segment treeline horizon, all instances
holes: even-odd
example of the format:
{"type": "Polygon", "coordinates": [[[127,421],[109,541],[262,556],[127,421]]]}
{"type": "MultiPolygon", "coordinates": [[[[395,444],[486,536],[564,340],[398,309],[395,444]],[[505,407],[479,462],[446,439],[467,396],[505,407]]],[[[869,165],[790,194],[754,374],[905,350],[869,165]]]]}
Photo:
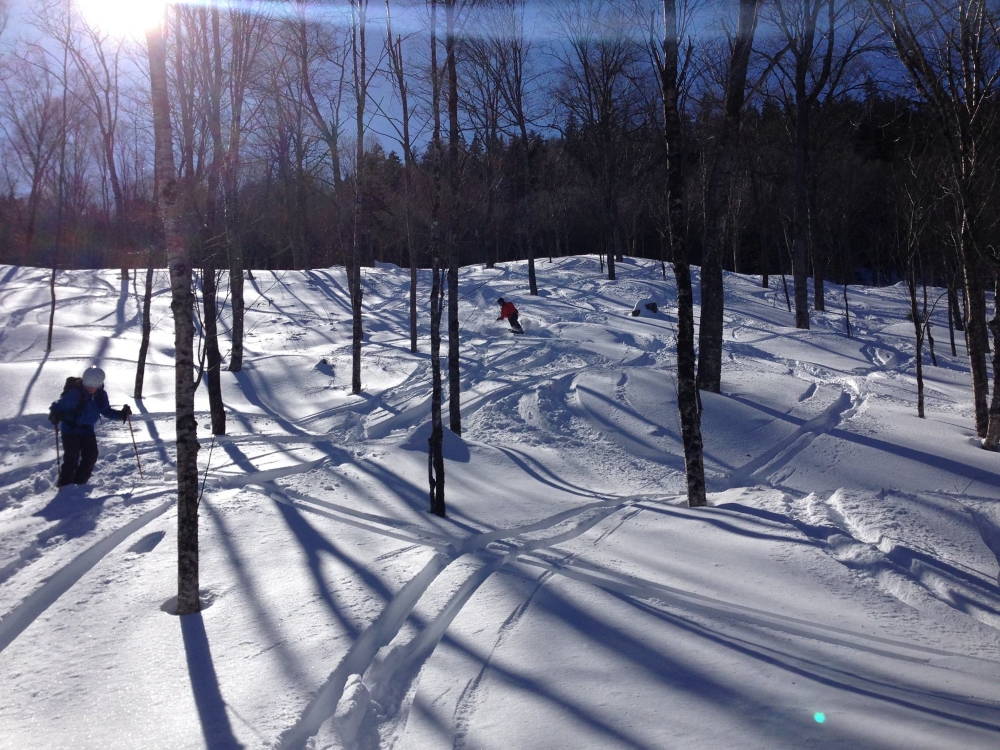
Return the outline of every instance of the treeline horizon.
{"type": "MultiPolygon", "coordinates": [[[[826,246],[830,280],[839,283],[895,283],[903,272],[891,250],[884,219],[893,209],[890,188],[908,153],[921,146],[918,123],[924,115],[908,100],[871,91],[870,98],[835,103],[823,159],[827,162],[816,191],[819,243],[826,246]]],[[[240,185],[237,199],[246,215],[238,227],[246,269],[304,269],[343,264],[342,250],[351,229],[350,201],[338,207],[333,189],[315,176],[303,175],[304,196],[272,174],[240,185]],[[338,228],[342,236],[331,242],[330,228],[338,228]]],[[[745,163],[738,168],[741,194],[734,208],[735,230],[722,264],[726,270],[757,275],[791,274],[791,254],[786,242],[791,194],[792,154],[784,135],[785,115],[774,105],[744,114],[745,163]]],[[[557,136],[530,132],[528,149],[536,224],[533,240],[539,257],[605,254],[610,245],[599,196],[590,181],[586,128],[570,120],[557,136]]],[[[458,222],[465,225],[455,247],[461,265],[526,260],[525,240],[517,213],[524,191],[519,165],[521,144],[511,138],[500,138],[491,146],[490,165],[481,141],[461,145],[464,171],[458,222]]],[[[163,267],[164,259],[152,195],[137,195],[127,200],[127,239],[118,250],[115,222],[93,204],[79,213],[58,261],[61,268],[163,267]]],[[[654,205],[664,186],[656,184],[664,169],[656,132],[645,127],[630,135],[624,168],[632,174],[622,181],[620,203],[621,255],[671,262],[672,249],[654,205]]],[[[404,168],[401,157],[376,141],[366,147],[364,197],[365,225],[371,227],[362,264],[383,262],[409,268],[404,206],[404,168]]],[[[17,257],[18,223],[9,220],[24,211],[24,199],[7,194],[0,205],[0,263],[51,268],[58,221],[57,202],[46,196],[38,205],[32,258],[17,257]]],[[[709,112],[686,123],[686,155],[692,174],[688,245],[690,262],[700,266],[704,228],[701,176],[707,174],[706,155],[719,114],[709,112]]],[[[412,168],[418,190],[411,198],[411,233],[418,268],[430,268],[429,186],[433,169],[433,149],[429,143],[412,168]]],[[[344,175],[343,195],[353,201],[354,174],[344,175]]]]}
{"type": "MultiPolygon", "coordinates": [[[[214,256],[213,266],[225,267],[230,246],[238,242],[246,269],[298,269],[343,264],[350,253],[363,265],[379,262],[430,267],[431,199],[435,157],[429,129],[431,87],[422,32],[386,45],[385,17],[368,44],[369,82],[392,107],[369,100],[368,110],[397,137],[377,136],[367,122],[362,170],[357,169],[351,26],[312,15],[282,14],[245,5],[221,6],[214,23],[204,7],[175,6],[167,30],[174,137],[181,177],[190,195],[186,232],[196,256],[214,256]],[[221,118],[215,138],[208,114],[212,97],[219,97],[221,118]],[[218,71],[204,41],[218,34],[222,56],[218,71]],[[422,137],[402,142],[404,125],[422,137]],[[404,122],[400,92],[409,94],[404,122]],[[221,159],[214,160],[213,143],[222,145],[221,159]]],[[[666,152],[656,73],[629,2],[587,18],[591,3],[570,4],[552,24],[567,34],[561,45],[531,43],[518,2],[460,4],[467,14],[492,13],[494,35],[456,38],[458,134],[457,191],[446,191],[440,210],[460,265],[572,254],[629,255],[671,262],[675,251],[666,215],[666,152]],[[597,40],[594,31],[613,23],[619,37],[597,40]],[[511,61],[511,41],[521,41],[520,56],[511,61]]],[[[155,211],[151,125],[141,47],[106,36],[64,2],[47,2],[27,37],[7,46],[2,62],[4,189],[0,201],[0,263],[67,268],[163,266],[165,254],[155,211]]],[[[839,283],[885,283],[905,276],[908,191],[943,192],[932,179],[946,155],[932,136],[934,116],[898,82],[878,81],[895,68],[864,2],[837,1],[838,17],[818,20],[816,47],[825,33],[840,74],[811,103],[808,175],[810,274],[839,283]]],[[[792,273],[797,146],[795,81],[780,71],[793,60],[763,2],[729,193],[723,269],[765,276],[792,273]]],[[[683,246],[690,262],[700,266],[706,231],[706,195],[719,132],[724,126],[722,78],[732,34],[725,31],[726,3],[701,3],[704,41],[688,36],[681,106],[686,197],[683,246]]],[[[930,251],[922,275],[955,288],[954,270],[930,251]]],[[[928,239],[947,236],[949,217],[938,216],[925,228],[928,239]]]]}

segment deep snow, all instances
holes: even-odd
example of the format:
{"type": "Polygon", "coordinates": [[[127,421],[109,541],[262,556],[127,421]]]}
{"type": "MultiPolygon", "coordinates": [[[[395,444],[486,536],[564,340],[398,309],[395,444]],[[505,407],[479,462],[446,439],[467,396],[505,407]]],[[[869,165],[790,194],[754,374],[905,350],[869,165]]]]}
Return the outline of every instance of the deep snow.
{"type": "Polygon", "coordinates": [[[198,391],[205,493],[201,505],[202,615],[179,618],[169,613],[175,588],[172,326],[164,271],[157,273],[145,398],[133,406],[141,479],[127,425],[106,422],[98,429],[102,453],[90,487],[55,493],[55,439],[45,415],[65,379],[95,362],[106,370],[112,406],[130,403],[140,328],[137,288],[110,271],[62,271],[54,350],[47,355],[48,271],[0,266],[0,747],[719,748],[1000,748],[1000,457],[980,449],[973,433],[965,348],[950,357],[943,307],[935,313],[938,367],[926,363],[927,420],[916,418],[914,342],[904,287],[849,289],[856,338],[845,336],[842,308],[813,316],[813,331],[796,331],[781,289],[761,289],[758,279],[728,274],[723,395],[702,394],[710,509],[686,508],[674,380],[675,293],[656,262],[625,260],[614,283],[603,278],[593,256],[538,263],[540,296],[528,297],[525,264],[462,269],[462,437],[446,434],[447,520],[426,512],[430,360],[425,308],[418,355],[409,354],[406,271],[389,266],[365,270],[363,395],[350,395],[350,312],[343,269],[257,273],[247,286],[247,351],[243,373],[222,373],[229,435],[211,440],[204,387],[198,391]],[[513,337],[494,319],[501,294],[517,303],[527,335],[513,337]],[[659,311],[630,315],[637,300],[657,302],[659,311]]]}

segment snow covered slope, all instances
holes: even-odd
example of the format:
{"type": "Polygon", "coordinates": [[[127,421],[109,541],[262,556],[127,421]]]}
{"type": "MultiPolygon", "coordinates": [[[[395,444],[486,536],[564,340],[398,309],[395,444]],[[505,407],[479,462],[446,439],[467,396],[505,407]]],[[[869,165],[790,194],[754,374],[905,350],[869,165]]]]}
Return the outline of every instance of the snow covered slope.
{"type": "Polygon", "coordinates": [[[61,272],[54,351],[44,352],[49,299],[47,270],[0,267],[0,734],[1,748],[378,748],[1000,748],[1000,456],[981,451],[973,433],[965,348],[952,358],[943,316],[935,314],[938,367],[927,365],[927,420],[916,418],[914,343],[903,287],[849,290],[856,337],[845,336],[842,309],[814,315],[812,331],[796,331],[782,292],[760,288],[759,280],[728,274],[723,394],[702,396],[711,509],[686,508],[674,379],[675,293],[656,262],[626,260],[609,283],[591,256],[538,263],[540,296],[528,297],[525,265],[462,269],[462,436],[446,434],[446,520],[427,513],[427,444],[430,397],[429,331],[423,307],[419,354],[408,352],[408,272],[391,266],[365,270],[363,395],[350,395],[350,312],[343,269],[256,273],[249,285],[245,368],[223,376],[229,435],[211,439],[204,388],[198,392],[205,491],[201,505],[203,613],[181,619],[169,614],[175,587],[172,325],[165,274],[158,271],[144,399],[131,399],[140,329],[136,288],[110,271],[61,272]],[[127,425],[105,422],[98,430],[102,452],[91,486],[55,495],[55,435],[45,416],[64,380],[92,362],[106,369],[112,406],[132,403],[141,479],[127,425]],[[515,301],[527,334],[514,337],[495,319],[499,295],[515,301]],[[639,299],[656,301],[658,313],[630,314],[639,299]]]}

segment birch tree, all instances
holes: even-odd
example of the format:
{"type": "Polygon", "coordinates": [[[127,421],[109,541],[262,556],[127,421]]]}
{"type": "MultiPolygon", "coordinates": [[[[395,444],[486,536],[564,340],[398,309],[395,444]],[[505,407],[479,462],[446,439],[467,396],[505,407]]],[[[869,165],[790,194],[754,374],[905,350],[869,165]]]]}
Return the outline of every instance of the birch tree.
{"type": "Polygon", "coordinates": [[[180,192],[174,161],[167,68],[167,52],[162,24],[146,31],[154,132],[159,211],[163,227],[171,292],[171,306],[175,327],[175,408],[177,456],[178,507],[178,615],[200,612],[199,579],[198,520],[197,426],[194,410],[194,394],[195,390],[193,344],[194,335],[192,277],[186,242],[182,227],[180,192]]]}

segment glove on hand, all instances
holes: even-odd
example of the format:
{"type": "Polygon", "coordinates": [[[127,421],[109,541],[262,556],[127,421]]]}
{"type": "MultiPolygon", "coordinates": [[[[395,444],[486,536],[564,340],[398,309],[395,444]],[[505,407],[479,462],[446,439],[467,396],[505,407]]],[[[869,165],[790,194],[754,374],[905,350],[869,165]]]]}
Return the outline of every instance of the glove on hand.
{"type": "Polygon", "coordinates": [[[129,418],[132,413],[131,408],[127,404],[122,407],[121,412],[121,418],[123,423],[129,418]]]}
{"type": "Polygon", "coordinates": [[[61,415],[55,410],[51,410],[48,415],[48,420],[51,424],[56,425],[60,424],[61,419],[61,415]]]}

